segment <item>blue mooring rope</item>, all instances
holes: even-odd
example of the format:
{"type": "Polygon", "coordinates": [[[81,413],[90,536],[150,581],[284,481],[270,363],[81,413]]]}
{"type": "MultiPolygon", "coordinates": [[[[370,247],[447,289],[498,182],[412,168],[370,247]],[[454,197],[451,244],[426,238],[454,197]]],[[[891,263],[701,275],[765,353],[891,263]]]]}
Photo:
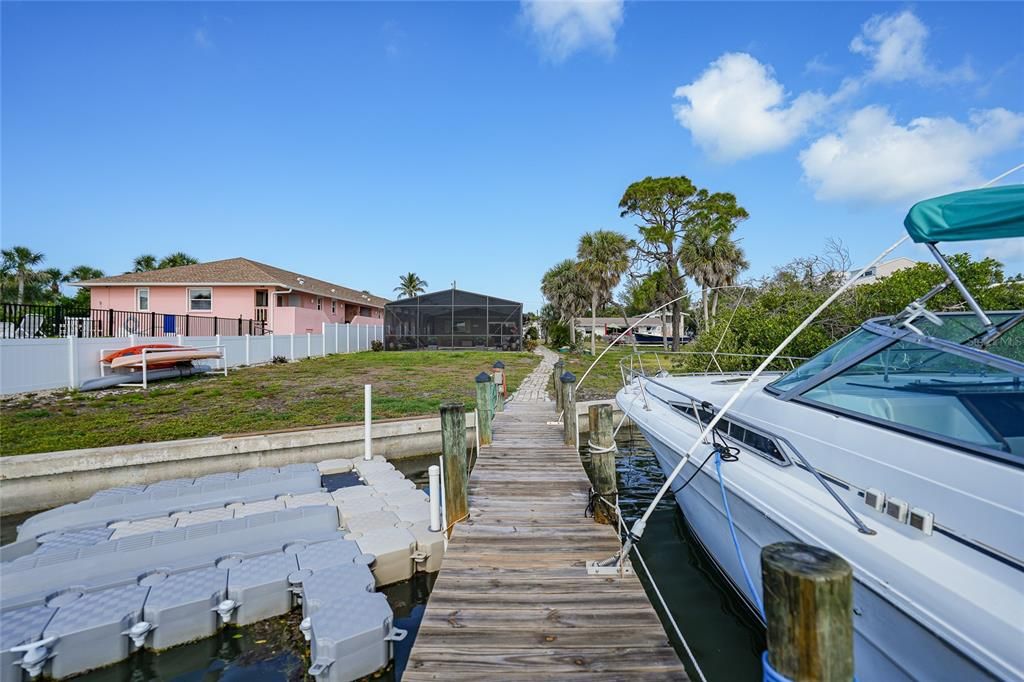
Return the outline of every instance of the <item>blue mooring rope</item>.
{"type": "MultiPolygon", "coordinates": [[[[739,563],[743,573],[747,587],[761,615],[765,618],[763,602],[755,589],[741,550],[727,498],[721,471],[721,453],[716,448],[715,455],[715,465],[724,508],[729,527],[730,533],[739,563]]],[[[763,682],[794,682],[789,678],[774,670],[769,661],[768,651],[762,653],[763,682]]],[[[856,682],[856,676],[853,681],[856,682]]]]}

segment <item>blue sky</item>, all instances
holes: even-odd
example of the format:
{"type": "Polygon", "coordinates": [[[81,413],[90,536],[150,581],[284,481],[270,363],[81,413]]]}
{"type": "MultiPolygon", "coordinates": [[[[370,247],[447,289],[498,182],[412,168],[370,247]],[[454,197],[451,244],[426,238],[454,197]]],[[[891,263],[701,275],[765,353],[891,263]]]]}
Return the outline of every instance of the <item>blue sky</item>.
{"type": "MultiPolygon", "coordinates": [[[[913,200],[980,182],[1024,161],[1024,5],[1017,3],[627,3],[603,0],[577,3],[2,3],[2,244],[26,244],[47,255],[47,265],[69,268],[84,262],[114,274],[127,270],[134,255],[184,250],[203,260],[243,256],[387,296],[402,272],[415,271],[435,288],[457,285],[540,306],[538,283],[545,268],[573,253],[580,233],[602,227],[636,233],[616,205],[627,184],[648,175],[685,175],[711,190],[734,192],[752,216],[738,231],[756,277],[797,256],[820,252],[827,238],[842,238],[856,263],[870,259],[902,233],[901,220],[913,200]]],[[[1005,243],[974,248],[1002,256],[1014,272],[1024,269],[1024,246],[1005,243]]]]}

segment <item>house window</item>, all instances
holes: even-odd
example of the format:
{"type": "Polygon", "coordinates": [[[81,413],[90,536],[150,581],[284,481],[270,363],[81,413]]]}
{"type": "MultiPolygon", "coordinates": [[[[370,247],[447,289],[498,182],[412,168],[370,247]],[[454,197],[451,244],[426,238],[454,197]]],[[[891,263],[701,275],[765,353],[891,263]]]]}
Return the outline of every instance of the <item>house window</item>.
{"type": "Polygon", "coordinates": [[[317,310],[322,311],[323,309],[323,298],[321,297],[317,297],[316,300],[316,306],[317,310]]]}
{"type": "Polygon", "coordinates": [[[255,307],[266,307],[268,303],[268,290],[255,290],[255,307]]]}
{"type": "Polygon", "coordinates": [[[331,302],[331,315],[335,315],[337,311],[336,308],[336,300],[332,299],[331,302]]]}
{"type": "Polygon", "coordinates": [[[208,311],[212,310],[212,288],[188,288],[188,301],[189,311],[208,311]]]}
{"type": "Polygon", "coordinates": [[[147,311],[150,309],[149,302],[149,288],[136,288],[137,306],[137,311],[147,311]]]}

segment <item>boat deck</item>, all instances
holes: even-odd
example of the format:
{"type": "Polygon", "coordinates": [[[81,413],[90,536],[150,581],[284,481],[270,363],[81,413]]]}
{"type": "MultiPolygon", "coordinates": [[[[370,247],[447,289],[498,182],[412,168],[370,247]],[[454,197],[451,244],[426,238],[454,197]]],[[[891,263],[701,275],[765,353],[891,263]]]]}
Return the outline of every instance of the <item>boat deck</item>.
{"type": "Polygon", "coordinates": [[[609,557],[620,549],[615,530],[584,516],[590,484],[577,452],[562,442],[562,428],[546,423],[555,419],[553,402],[513,402],[495,416],[493,445],[483,448],[469,480],[470,520],[456,524],[403,677],[405,681],[491,678],[505,680],[568,679],[687,679],[686,674],[637,576],[588,576],[585,561],[609,557]]]}

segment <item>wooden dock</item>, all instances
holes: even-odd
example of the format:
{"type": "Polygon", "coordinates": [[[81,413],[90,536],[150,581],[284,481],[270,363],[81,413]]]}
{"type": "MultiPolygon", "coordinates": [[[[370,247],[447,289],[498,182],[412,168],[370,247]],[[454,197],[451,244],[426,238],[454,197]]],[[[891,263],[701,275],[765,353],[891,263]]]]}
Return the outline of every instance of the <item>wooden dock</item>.
{"type": "Polygon", "coordinates": [[[606,558],[620,549],[615,530],[584,516],[590,484],[576,450],[563,444],[561,427],[547,424],[556,418],[552,402],[512,402],[495,417],[493,445],[483,448],[469,480],[470,520],[457,524],[431,595],[403,679],[412,682],[419,680],[497,679],[501,680],[572,679],[686,680],[685,672],[637,576],[588,576],[585,561],[606,558]]]}

